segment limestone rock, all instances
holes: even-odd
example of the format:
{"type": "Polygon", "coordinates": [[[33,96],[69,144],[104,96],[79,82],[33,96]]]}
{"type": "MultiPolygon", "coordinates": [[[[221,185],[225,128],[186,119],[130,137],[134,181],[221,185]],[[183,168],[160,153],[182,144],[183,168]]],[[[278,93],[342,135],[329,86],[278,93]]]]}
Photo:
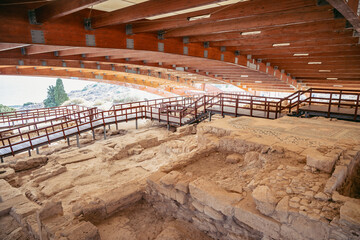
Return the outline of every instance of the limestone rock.
{"type": "Polygon", "coordinates": [[[289,196],[285,196],[279,201],[275,209],[275,219],[276,219],[283,223],[287,223],[288,214],[289,208],[289,196]]]}
{"type": "Polygon", "coordinates": [[[39,220],[43,220],[52,217],[54,217],[63,215],[63,210],[61,201],[57,202],[49,201],[51,202],[47,202],[38,212],[37,215],[39,220]]]}
{"type": "Polygon", "coordinates": [[[347,172],[347,167],[345,166],[337,166],[334,171],[332,175],[328,180],[326,183],[324,190],[325,193],[331,193],[339,187],[345,180],[347,172]]]}
{"type": "Polygon", "coordinates": [[[224,220],[224,215],[217,211],[207,206],[205,206],[204,209],[204,213],[208,216],[215,220],[222,221],[224,220]]]}
{"type": "Polygon", "coordinates": [[[351,227],[355,227],[358,229],[360,229],[360,204],[355,202],[349,201],[347,201],[340,209],[340,222],[351,227]]]}
{"type": "Polygon", "coordinates": [[[253,191],[252,196],[256,204],[256,208],[262,213],[266,215],[270,215],[274,212],[276,205],[277,201],[269,187],[265,186],[259,186],[253,191]]]}
{"type": "MultiPolygon", "coordinates": [[[[98,230],[96,226],[89,222],[80,222],[79,224],[73,225],[68,228],[67,228],[59,234],[60,236],[65,237],[69,240],[101,240],[100,235],[98,230]]],[[[61,239],[60,237],[57,239],[61,239]]]]}
{"type": "Polygon", "coordinates": [[[235,164],[239,162],[242,158],[243,157],[239,154],[233,153],[235,154],[231,154],[227,156],[225,161],[227,162],[225,163],[235,164]]]}
{"type": "Polygon", "coordinates": [[[14,169],[13,169],[9,167],[5,168],[0,168],[0,179],[9,179],[15,176],[15,172],[14,169]]]}
{"type": "Polygon", "coordinates": [[[331,198],[325,194],[326,193],[320,192],[318,193],[314,196],[316,200],[317,199],[323,201],[327,201],[331,198]]]}
{"type": "Polygon", "coordinates": [[[230,193],[213,183],[206,180],[200,178],[194,181],[189,184],[190,195],[201,203],[221,212],[226,215],[231,215],[232,209],[232,205],[238,202],[242,199],[242,195],[234,193],[230,193]]]}
{"type": "Polygon", "coordinates": [[[258,161],[259,159],[259,154],[258,152],[250,151],[251,152],[247,152],[244,157],[244,162],[247,164],[253,163],[258,161]]]}
{"type": "Polygon", "coordinates": [[[234,217],[239,221],[249,226],[255,230],[259,231],[275,239],[280,239],[279,235],[280,229],[280,224],[275,220],[269,217],[265,216],[261,214],[256,210],[256,205],[250,195],[238,204],[234,206],[234,217]]]}
{"type": "Polygon", "coordinates": [[[174,186],[178,181],[181,177],[181,173],[177,171],[171,171],[171,172],[167,174],[160,179],[160,182],[166,186],[174,186]]]}
{"type": "Polygon", "coordinates": [[[329,156],[327,156],[324,154],[320,152],[315,149],[306,149],[305,152],[307,158],[307,162],[306,162],[308,166],[313,167],[319,170],[323,171],[327,173],[331,173],[335,164],[338,159],[339,155],[337,154],[329,156]]]}
{"type": "Polygon", "coordinates": [[[43,165],[47,163],[48,159],[48,157],[44,156],[36,156],[28,158],[19,160],[15,163],[14,164],[10,164],[10,167],[14,169],[16,171],[21,171],[30,169],[38,167],[43,165]]]}

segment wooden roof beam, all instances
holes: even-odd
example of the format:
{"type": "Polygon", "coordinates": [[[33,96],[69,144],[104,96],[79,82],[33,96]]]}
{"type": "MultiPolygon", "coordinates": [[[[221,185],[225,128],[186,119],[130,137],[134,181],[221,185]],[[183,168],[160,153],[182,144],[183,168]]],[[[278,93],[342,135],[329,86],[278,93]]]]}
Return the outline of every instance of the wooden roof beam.
{"type": "Polygon", "coordinates": [[[98,28],[111,25],[120,24],[131,22],[149,17],[172,12],[186,9],[205,5],[209,4],[224,1],[222,0],[207,0],[185,1],[187,2],[176,0],[152,0],[145,2],[131,6],[111,12],[98,16],[91,18],[92,28],[98,28]]]}
{"type": "Polygon", "coordinates": [[[177,28],[182,27],[186,27],[201,23],[204,24],[226,19],[240,19],[240,18],[270,13],[295,9],[310,6],[315,6],[315,2],[311,0],[294,0],[290,1],[286,0],[278,0],[275,5],[272,1],[254,0],[252,1],[244,2],[240,2],[228,8],[221,7],[193,12],[184,14],[178,15],[171,17],[162,18],[161,21],[154,20],[146,23],[134,23],[133,28],[133,32],[137,33],[155,31],[177,28]],[[194,21],[188,21],[189,17],[205,15],[206,14],[211,14],[210,18],[194,21]]]}
{"type": "Polygon", "coordinates": [[[0,43],[0,51],[6,51],[19,48],[28,46],[31,44],[26,44],[10,43],[0,43]]]}
{"type": "Polygon", "coordinates": [[[360,19],[357,13],[359,0],[351,0],[347,1],[341,0],[327,0],[330,4],[340,12],[351,24],[357,32],[360,32],[360,19]]]}
{"type": "Polygon", "coordinates": [[[43,23],[53,19],[59,18],[87,8],[93,5],[106,1],[107,0],[57,0],[51,2],[36,9],[35,8],[36,21],[39,23],[43,23]]]}
{"type": "Polygon", "coordinates": [[[44,53],[58,51],[69,49],[71,49],[75,47],[61,46],[57,46],[39,45],[31,45],[26,48],[26,51],[27,55],[31,55],[44,53]]]}
{"type": "Polygon", "coordinates": [[[326,39],[326,40],[331,39],[331,40],[338,39],[343,40],[352,39],[356,42],[359,40],[352,37],[352,30],[344,30],[346,31],[339,32],[327,31],[321,32],[314,34],[314,32],[295,34],[289,35],[275,36],[267,38],[259,38],[239,39],[224,41],[211,42],[209,45],[213,47],[228,46],[249,45],[260,44],[287,43],[294,43],[298,42],[305,43],[309,41],[323,40],[326,39]]]}
{"type": "Polygon", "coordinates": [[[329,11],[330,7],[328,6],[324,6],[320,7],[306,7],[293,11],[283,12],[264,15],[260,15],[256,16],[239,19],[228,20],[216,22],[209,24],[200,24],[193,26],[181,28],[169,31],[168,33],[165,33],[165,38],[172,37],[191,36],[213,34],[211,33],[219,33],[239,31],[252,31],[256,29],[262,29],[268,27],[276,27],[287,26],[292,24],[309,23],[314,23],[318,21],[330,20],[334,18],[333,13],[329,11]]]}
{"type": "Polygon", "coordinates": [[[232,40],[265,38],[266,37],[270,38],[277,37],[284,37],[291,36],[294,34],[312,33],[313,34],[316,32],[334,32],[344,28],[346,23],[345,19],[332,19],[330,20],[320,21],[312,23],[308,23],[286,26],[277,27],[273,28],[272,27],[261,29],[261,33],[257,35],[241,35],[241,32],[234,32],[222,33],[206,35],[202,35],[189,37],[189,42],[201,42],[210,41],[208,42],[217,41],[232,40]]]}

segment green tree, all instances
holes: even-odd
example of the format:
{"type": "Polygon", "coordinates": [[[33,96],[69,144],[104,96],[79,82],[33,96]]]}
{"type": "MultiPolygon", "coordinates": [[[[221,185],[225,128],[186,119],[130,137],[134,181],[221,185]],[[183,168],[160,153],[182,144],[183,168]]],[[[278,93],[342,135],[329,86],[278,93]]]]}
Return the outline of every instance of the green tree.
{"type": "Polygon", "coordinates": [[[55,91],[55,101],[57,105],[58,107],[66,101],[70,99],[65,91],[62,79],[58,78],[56,82],[55,91]]]}
{"type": "Polygon", "coordinates": [[[43,102],[45,107],[55,107],[57,106],[55,100],[55,87],[53,86],[49,86],[47,90],[47,97],[43,102]]]}
{"type": "Polygon", "coordinates": [[[54,107],[59,106],[63,103],[69,99],[67,94],[66,94],[62,80],[63,79],[58,78],[55,86],[49,86],[48,90],[47,91],[48,94],[46,99],[44,101],[44,106],[47,107],[54,107]]]}
{"type": "Polygon", "coordinates": [[[10,112],[15,111],[15,109],[11,107],[10,107],[0,104],[0,113],[6,112],[10,112]]]}

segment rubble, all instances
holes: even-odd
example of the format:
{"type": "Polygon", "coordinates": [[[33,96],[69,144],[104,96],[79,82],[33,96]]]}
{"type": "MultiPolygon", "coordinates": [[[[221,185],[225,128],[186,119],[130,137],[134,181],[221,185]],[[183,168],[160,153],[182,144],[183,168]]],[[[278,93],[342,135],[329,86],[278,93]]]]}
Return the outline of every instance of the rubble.
{"type": "MultiPolygon", "coordinates": [[[[109,136],[106,140],[99,140],[80,148],[74,146],[66,147],[66,143],[58,144],[55,152],[49,146],[47,154],[15,159],[1,166],[0,183],[0,222],[13,226],[0,237],[6,239],[27,237],[37,239],[152,239],[156,240],[173,239],[191,239],[195,240],[222,239],[226,240],[243,239],[354,239],[360,238],[359,199],[354,198],[353,178],[357,176],[360,159],[360,127],[348,122],[311,119],[282,118],[274,121],[242,117],[238,118],[226,118],[193,126],[183,126],[173,133],[156,127],[129,131],[106,130],[109,136]],[[300,128],[304,130],[294,134],[300,128]],[[321,129],[315,135],[315,129],[321,129]]],[[[97,134],[104,134],[99,130],[97,134]]]]}

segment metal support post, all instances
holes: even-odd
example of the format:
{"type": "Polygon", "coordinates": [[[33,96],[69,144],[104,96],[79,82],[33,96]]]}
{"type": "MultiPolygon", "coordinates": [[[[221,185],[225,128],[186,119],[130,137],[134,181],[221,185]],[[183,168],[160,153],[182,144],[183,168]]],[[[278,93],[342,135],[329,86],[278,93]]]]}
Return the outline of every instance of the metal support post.
{"type": "Polygon", "coordinates": [[[95,140],[95,132],[93,128],[92,130],[93,140],[95,140]]]}
{"type": "Polygon", "coordinates": [[[29,148],[28,152],[30,158],[31,156],[31,150],[29,148]]]}
{"type": "Polygon", "coordinates": [[[4,163],[3,157],[1,155],[0,160],[1,158],[1,163],[4,163]]]}
{"type": "Polygon", "coordinates": [[[167,124],[167,130],[170,130],[170,126],[171,125],[167,124]]]}
{"type": "Polygon", "coordinates": [[[76,134],[77,146],[79,149],[80,147],[79,136],[80,135],[76,134]]]}
{"type": "Polygon", "coordinates": [[[209,120],[211,123],[211,116],[212,118],[211,112],[210,110],[209,113],[209,120]]]}
{"type": "Polygon", "coordinates": [[[106,127],[105,125],[103,129],[104,131],[104,139],[106,139],[106,127]]]}
{"type": "Polygon", "coordinates": [[[138,129],[138,122],[137,118],[135,122],[136,124],[136,129],[138,129]]]}
{"type": "Polygon", "coordinates": [[[39,149],[40,148],[36,147],[36,153],[39,154],[39,149]]]}

